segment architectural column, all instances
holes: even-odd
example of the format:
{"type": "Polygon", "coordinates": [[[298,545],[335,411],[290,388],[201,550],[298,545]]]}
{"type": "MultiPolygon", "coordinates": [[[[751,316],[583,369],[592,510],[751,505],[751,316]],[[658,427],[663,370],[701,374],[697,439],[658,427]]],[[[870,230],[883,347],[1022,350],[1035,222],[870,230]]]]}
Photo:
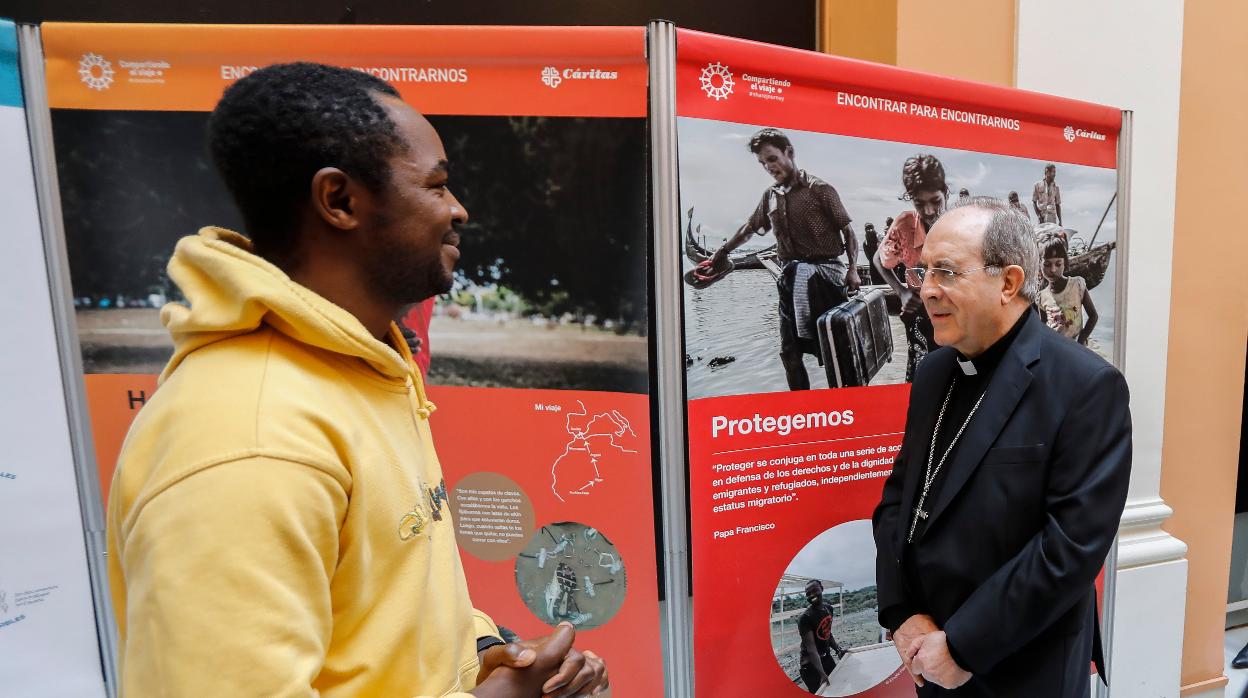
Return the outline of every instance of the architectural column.
{"type": "Polygon", "coordinates": [[[1156,0],[1145,8],[1130,0],[1018,0],[1015,73],[1017,87],[1120,107],[1134,112],[1129,175],[1130,199],[1118,209],[1119,220],[1128,220],[1125,332],[1122,337],[1124,370],[1131,389],[1134,436],[1133,475],[1119,542],[1115,583],[1109,589],[1113,611],[1110,695],[1116,698],[1178,695],[1187,579],[1186,545],[1160,527],[1173,511],[1160,499],[1169,328],[1184,7],[1182,0],[1156,0]]]}

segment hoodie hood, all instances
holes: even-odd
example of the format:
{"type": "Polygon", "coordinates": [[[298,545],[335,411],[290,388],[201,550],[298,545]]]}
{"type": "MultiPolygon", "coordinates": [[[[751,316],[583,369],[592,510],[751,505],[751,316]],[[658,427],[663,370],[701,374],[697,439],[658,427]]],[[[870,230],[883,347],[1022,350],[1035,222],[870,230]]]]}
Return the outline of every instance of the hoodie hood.
{"type": "Polygon", "coordinates": [[[190,353],[213,342],[248,333],[266,325],[297,342],[342,355],[360,359],[384,377],[401,380],[412,374],[409,353],[396,326],[391,325],[391,337],[397,349],[373,337],[354,315],[292,280],[279,268],[254,254],[251,242],[242,235],[217,227],[204,227],[198,234],[180,239],[168,266],[168,272],[187,300],[187,304],[169,303],[161,310],[161,320],[172,336],[176,351],[160,377],[162,383],[190,353]]]}

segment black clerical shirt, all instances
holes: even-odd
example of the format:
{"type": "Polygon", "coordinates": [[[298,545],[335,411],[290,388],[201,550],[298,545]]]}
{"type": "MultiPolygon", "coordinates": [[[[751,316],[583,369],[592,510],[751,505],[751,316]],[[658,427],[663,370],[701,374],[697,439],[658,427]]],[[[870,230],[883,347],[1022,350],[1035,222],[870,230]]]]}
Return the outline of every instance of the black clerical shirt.
{"type": "MultiPolygon", "coordinates": [[[[996,369],[1028,319],[1026,311],[1005,335],[978,356],[969,360],[959,353],[957,366],[950,377],[951,382],[955,381],[939,432],[935,435],[936,447],[932,462],[934,468],[970,414],[976,403],[985,392],[996,369]],[[968,363],[974,367],[975,375],[967,375],[963,366],[968,363]]],[[[925,596],[922,580],[916,571],[914,552],[919,545],[927,522],[920,517],[911,541],[904,545],[904,578],[912,600],[922,605],[925,596]]],[[[922,507],[930,512],[946,476],[946,470],[960,443],[959,439],[935,478],[922,507]]],[[[909,616],[923,611],[913,608],[895,607],[885,611],[883,619],[890,630],[896,630],[909,616]]],[[[929,451],[910,455],[909,467],[918,468],[920,473],[920,492],[927,470],[929,451]]],[[[917,499],[906,513],[906,528],[907,532],[915,514],[913,507],[917,505],[917,499]]],[[[939,410],[941,405],[932,405],[932,409],[939,410]]]]}

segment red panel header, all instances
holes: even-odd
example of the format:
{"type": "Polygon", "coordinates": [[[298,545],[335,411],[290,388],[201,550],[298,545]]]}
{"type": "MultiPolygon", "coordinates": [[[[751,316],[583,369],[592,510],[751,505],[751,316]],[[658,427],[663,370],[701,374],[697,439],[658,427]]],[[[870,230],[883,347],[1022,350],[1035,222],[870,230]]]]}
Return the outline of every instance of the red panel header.
{"type": "Polygon", "coordinates": [[[944,77],[856,60],[685,30],[677,32],[677,115],[961,149],[1103,167],[1114,167],[1122,114],[1118,109],[1054,96],[944,77]]]}
{"type": "Polygon", "coordinates": [[[227,85],[264,65],[303,60],[359,69],[391,82],[414,107],[427,114],[637,117],[646,116],[648,74],[645,55],[645,29],[636,27],[309,26],[90,24],[47,23],[42,26],[50,104],[54,108],[179,111],[210,111],[227,85]]]}

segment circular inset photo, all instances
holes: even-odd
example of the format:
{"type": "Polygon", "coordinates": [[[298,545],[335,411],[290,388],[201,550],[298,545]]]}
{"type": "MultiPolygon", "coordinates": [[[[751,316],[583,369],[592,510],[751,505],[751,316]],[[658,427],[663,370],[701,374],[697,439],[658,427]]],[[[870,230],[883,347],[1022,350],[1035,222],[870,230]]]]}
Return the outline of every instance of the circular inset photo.
{"type": "Polygon", "coordinates": [[[853,696],[881,684],[899,670],[902,662],[892,642],[885,639],[885,630],[877,623],[878,605],[875,575],[875,547],[870,520],[854,520],[828,529],[805,545],[788,565],[773,594],[770,629],[772,647],[780,666],[798,687],[818,696],[853,696]]]}
{"type": "Polygon", "coordinates": [[[552,626],[568,620],[581,631],[596,628],[610,621],[620,609],[627,591],[626,572],[621,556],[609,539],[595,528],[576,522],[557,522],[541,527],[516,559],[516,581],[518,590],[527,607],[542,621],[552,626]]]}

